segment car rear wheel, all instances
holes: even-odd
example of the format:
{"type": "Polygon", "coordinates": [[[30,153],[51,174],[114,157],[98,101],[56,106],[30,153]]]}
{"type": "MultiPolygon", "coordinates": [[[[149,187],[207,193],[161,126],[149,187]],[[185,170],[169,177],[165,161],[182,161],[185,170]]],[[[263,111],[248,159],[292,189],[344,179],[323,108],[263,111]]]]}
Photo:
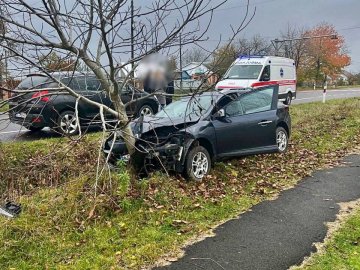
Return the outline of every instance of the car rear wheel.
{"type": "Polygon", "coordinates": [[[141,116],[150,116],[154,114],[154,110],[153,109],[150,105],[143,105],[139,110],[138,116],[140,117],[141,116]]]}
{"type": "Polygon", "coordinates": [[[293,93],[289,92],[286,97],[285,101],[284,102],[285,105],[290,105],[292,101],[292,94],[293,93]]]}
{"type": "Polygon", "coordinates": [[[211,168],[211,160],[210,156],[208,152],[204,147],[200,146],[196,146],[190,150],[187,156],[185,164],[185,176],[191,180],[200,181],[208,174],[211,168]]]}
{"type": "Polygon", "coordinates": [[[75,112],[71,111],[65,111],[60,114],[60,115],[57,122],[58,126],[57,128],[59,132],[65,135],[74,135],[78,133],[79,129],[79,125],[76,117],[75,112]]]}
{"type": "Polygon", "coordinates": [[[288,134],[284,128],[280,127],[279,126],[276,130],[276,140],[278,151],[279,153],[283,153],[287,150],[288,146],[288,134]]]}

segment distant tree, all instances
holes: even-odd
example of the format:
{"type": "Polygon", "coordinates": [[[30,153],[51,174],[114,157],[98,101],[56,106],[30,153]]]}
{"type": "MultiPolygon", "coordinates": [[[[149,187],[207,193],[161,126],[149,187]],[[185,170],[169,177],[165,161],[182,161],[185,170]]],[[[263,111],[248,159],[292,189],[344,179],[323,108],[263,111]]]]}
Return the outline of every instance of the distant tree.
{"type": "Polygon", "coordinates": [[[249,39],[243,38],[239,39],[237,43],[235,43],[235,46],[239,55],[268,55],[270,54],[272,49],[272,45],[264,38],[259,35],[256,35],[249,39]]]}
{"type": "Polygon", "coordinates": [[[350,85],[360,85],[360,73],[351,73],[350,75],[349,73],[348,80],[350,85]]]}
{"type": "Polygon", "coordinates": [[[183,65],[186,65],[192,62],[204,62],[208,56],[208,53],[203,49],[199,47],[192,47],[192,48],[186,51],[182,57],[183,63],[183,65]]]}
{"type": "Polygon", "coordinates": [[[295,26],[289,24],[284,32],[281,32],[281,38],[286,40],[291,40],[293,41],[286,42],[284,48],[284,56],[285,56],[294,60],[295,60],[296,69],[297,67],[298,69],[306,55],[306,49],[307,41],[301,38],[305,38],[307,34],[307,30],[303,27],[299,27],[295,26]]]}
{"type": "Polygon", "coordinates": [[[219,75],[219,78],[225,74],[225,73],[236,58],[238,54],[237,47],[233,44],[227,44],[217,49],[213,54],[213,58],[210,65],[212,71],[219,75]]]}
{"type": "Polygon", "coordinates": [[[217,49],[213,54],[213,58],[211,64],[211,69],[215,72],[220,76],[223,76],[235,59],[241,55],[267,55],[271,54],[271,44],[267,40],[260,36],[256,35],[249,39],[242,38],[232,43],[228,43],[217,49]]]}
{"type": "Polygon", "coordinates": [[[61,71],[72,71],[77,70],[77,65],[76,60],[73,59],[68,57],[62,57],[58,54],[54,52],[52,52],[49,54],[40,56],[39,59],[39,65],[50,72],[61,71]]]}
{"type": "Polygon", "coordinates": [[[301,84],[308,79],[303,68],[301,68],[307,58],[307,40],[302,38],[305,38],[307,34],[306,28],[293,25],[289,24],[284,32],[280,32],[281,39],[286,40],[291,40],[285,42],[283,47],[282,55],[294,60],[296,65],[297,73],[297,80],[299,84],[301,84]]]}
{"type": "Polygon", "coordinates": [[[177,70],[177,57],[175,56],[171,56],[169,59],[169,65],[168,63],[170,71],[174,71],[177,70]]]}
{"type": "Polygon", "coordinates": [[[327,23],[323,23],[310,30],[305,32],[305,35],[309,37],[327,35],[336,35],[337,39],[329,38],[329,37],[309,39],[306,44],[307,49],[306,52],[306,59],[300,66],[304,71],[307,77],[311,78],[317,82],[325,82],[328,76],[330,77],[334,77],[342,72],[343,68],[349,65],[351,60],[350,56],[348,54],[345,44],[345,40],[343,36],[339,35],[333,26],[327,23]]]}

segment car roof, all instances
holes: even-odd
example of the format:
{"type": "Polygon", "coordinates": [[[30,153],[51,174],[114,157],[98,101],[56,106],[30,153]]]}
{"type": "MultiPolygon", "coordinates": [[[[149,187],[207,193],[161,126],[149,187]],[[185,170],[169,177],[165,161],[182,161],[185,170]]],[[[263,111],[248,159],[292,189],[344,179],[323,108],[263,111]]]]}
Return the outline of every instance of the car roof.
{"type": "MultiPolygon", "coordinates": [[[[74,76],[74,77],[85,76],[96,76],[92,73],[88,72],[89,73],[84,73],[76,71],[75,72],[69,71],[62,71],[58,72],[52,72],[48,74],[50,74],[54,77],[59,78],[64,78],[74,76]]],[[[47,74],[39,72],[40,73],[30,73],[25,76],[27,77],[37,76],[42,77],[49,77],[47,74]]]]}
{"type": "Polygon", "coordinates": [[[209,91],[203,92],[193,95],[191,95],[183,97],[184,99],[189,98],[193,96],[201,97],[202,96],[212,96],[219,97],[230,94],[236,94],[240,95],[245,94],[251,91],[253,91],[253,89],[249,88],[242,88],[240,89],[227,89],[219,91],[215,90],[216,91],[209,91]]]}

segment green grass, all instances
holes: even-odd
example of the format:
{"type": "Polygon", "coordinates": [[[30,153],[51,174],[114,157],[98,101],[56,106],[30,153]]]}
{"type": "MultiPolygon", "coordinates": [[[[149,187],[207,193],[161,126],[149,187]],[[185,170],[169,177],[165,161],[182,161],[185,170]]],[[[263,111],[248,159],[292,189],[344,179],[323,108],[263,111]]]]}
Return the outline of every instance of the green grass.
{"type": "Polygon", "coordinates": [[[360,209],[357,209],[342,225],[340,229],[331,236],[329,241],[326,243],[323,251],[312,256],[305,266],[296,268],[297,269],[316,270],[349,269],[347,270],[360,269],[360,209]]]}
{"type": "Polygon", "coordinates": [[[5,182],[4,189],[11,198],[15,194],[24,207],[22,214],[18,218],[11,220],[0,218],[0,263],[0,269],[136,269],[153,264],[166,255],[175,256],[185,243],[205,233],[221,222],[236,216],[261,201],[271,198],[283,190],[290,187],[316,169],[333,164],[360,141],[360,99],[330,101],[325,104],[317,103],[291,106],[293,125],[292,142],[286,154],[259,155],[217,163],[210,176],[201,183],[187,182],[179,177],[157,173],[141,181],[132,178],[124,167],[117,173],[111,173],[111,182],[107,176],[99,178],[96,198],[94,189],[99,141],[99,134],[71,145],[71,153],[64,150],[69,147],[67,143],[51,140],[0,145],[0,179],[5,182]]]}
{"type": "MultiPolygon", "coordinates": [[[[5,112],[9,110],[9,105],[7,104],[5,104],[1,106],[0,109],[0,113],[5,112]]],[[[1,104],[1,99],[0,102],[1,104]]]]}

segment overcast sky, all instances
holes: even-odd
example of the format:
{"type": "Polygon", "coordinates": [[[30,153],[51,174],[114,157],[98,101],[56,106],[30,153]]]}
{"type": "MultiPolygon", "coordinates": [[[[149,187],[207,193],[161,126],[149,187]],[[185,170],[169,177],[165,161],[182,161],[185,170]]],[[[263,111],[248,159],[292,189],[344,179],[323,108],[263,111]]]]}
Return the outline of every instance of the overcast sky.
{"type": "MultiPolygon", "coordinates": [[[[252,10],[256,6],[257,11],[255,17],[248,27],[242,33],[243,36],[251,36],[257,34],[264,36],[270,40],[279,36],[279,32],[286,29],[288,24],[301,26],[312,27],[322,22],[327,22],[333,24],[341,35],[345,37],[346,43],[351,55],[352,63],[348,70],[356,72],[360,72],[360,0],[250,0],[252,10]]],[[[209,37],[216,40],[221,32],[225,38],[226,32],[230,33],[228,25],[232,24],[236,26],[243,17],[245,0],[228,0],[228,2],[216,12],[214,17],[213,26],[209,32],[209,37]]],[[[214,44],[215,41],[208,41],[214,44]]]]}
{"type": "MultiPolygon", "coordinates": [[[[286,30],[288,24],[295,26],[311,28],[322,22],[326,22],[334,25],[340,35],[344,36],[348,50],[352,59],[352,64],[346,69],[353,72],[360,72],[360,0],[250,0],[250,14],[256,6],[256,13],[254,18],[240,36],[250,37],[258,34],[270,40],[275,38],[280,37],[280,32],[286,30]]],[[[243,19],[246,8],[247,0],[227,0],[227,3],[222,6],[215,12],[211,26],[208,31],[207,35],[210,40],[201,45],[207,47],[210,52],[215,48],[221,35],[224,43],[231,35],[230,25],[238,26],[243,19]]],[[[154,1],[146,0],[134,0],[136,8],[146,9],[154,1]]],[[[211,0],[211,4],[215,6],[224,0],[211,0]]],[[[97,40],[89,45],[95,50],[97,46],[97,40]]],[[[205,21],[201,26],[206,27],[207,23],[206,17],[201,19],[205,21]]],[[[29,2],[38,3],[42,3],[37,0],[29,0],[29,2]]],[[[173,16],[172,20],[176,19],[173,16]]]]}

